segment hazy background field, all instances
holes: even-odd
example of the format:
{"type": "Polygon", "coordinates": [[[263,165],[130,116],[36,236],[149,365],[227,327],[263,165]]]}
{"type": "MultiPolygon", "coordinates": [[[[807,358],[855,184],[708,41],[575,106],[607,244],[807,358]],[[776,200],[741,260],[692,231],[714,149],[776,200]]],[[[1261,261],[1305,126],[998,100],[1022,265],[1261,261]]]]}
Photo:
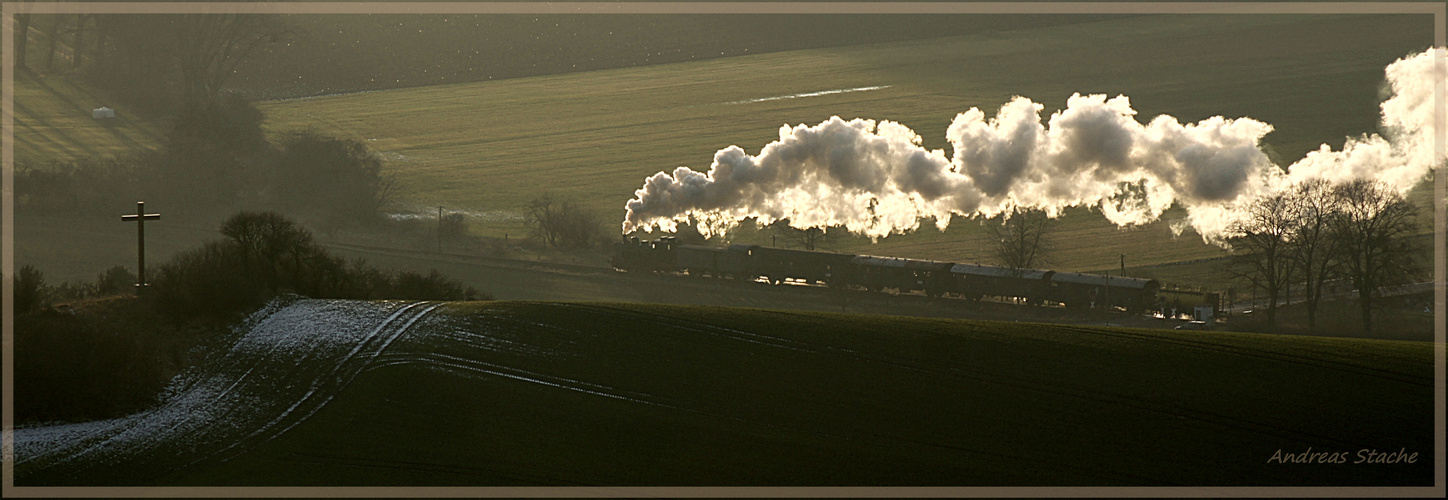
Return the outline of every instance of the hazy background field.
{"type": "MultiPolygon", "coordinates": [[[[858,28],[871,43],[744,55],[744,49],[780,49],[743,35],[700,41],[689,36],[688,21],[642,41],[679,40],[671,63],[636,59],[660,50],[636,50],[596,64],[602,69],[559,67],[556,61],[594,57],[557,33],[587,34],[611,26],[628,26],[637,34],[659,24],[659,16],[604,21],[578,16],[473,18],[473,28],[445,16],[389,17],[310,16],[296,19],[309,33],[301,42],[245,68],[236,85],[246,89],[269,88],[288,96],[347,89],[377,91],[260,102],[272,133],[313,130],[363,141],[385,160],[384,169],[399,181],[391,210],[403,216],[434,218],[438,206],[467,214],[473,234],[516,239],[529,233],[521,209],[544,191],[596,210],[611,228],[622,219],[622,207],[648,174],[684,165],[705,170],[716,150],[736,144],[753,153],[777,136],[780,125],[815,124],[833,115],[897,121],[917,130],[929,148],[947,148],[943,130],[955,114],[977,106],[991,114],[1012,95],[1027,96],[1054,111],[1074,92],[1128,95],[1143,121],[1163,112],[1188,122],[1216,115],[1255,118],[1275,125],[1263,147],[1284,166],[1324,143],[1339,148],[1345,137],[1375,132],[1383,66],[1430,43],[1432,21],[1424,16],[1220,16],[1055,17],[1027,22],[1019,16],[963,16],[959,27],[942,21],[874,23],[867,16],[827,16],[815,33],[798,35],[794,45],[844,44],[852,40],[838,31],[858,28]],[[489,64],[453,53],[483,46],[519,53],[496,59],[494,81],[390,89],[373,81],[398,59],[456,72],[489,64]],[[332,80],[353,82],[288,87],[261,75],[293,75],[303,54],[320,66],[331,67],[332,80]],[[884,87],[809,97],[781,98],[809,92],[884,87]],[[484,26],[514,26],[490,31],[486,38],[467,37],[484,26]],[[953,30],[970,34],[920,39],[953,30]],[[384,52],[384,40],[406,40],[384,52]],[[507,32],[530,42],[505,42],[507,32]],[[437,61],[418,61],[422,53],[436,54],[437,61]]],[[[1157,223],[1122,230],[1083,208],[1067,214],[1057,226],[1058,251],[1047,265],[1057,270],[1114,270],[1124,254],[1129,274],[1214,287],[1228,285],[1210,260],[1227,254],[1189,231],[1175,238],[1168,226],[1184,214],[1171,210],[1157,223]]],[[[24,75],[17,80],[17,158],[32,160],[111,154],[157,144],[164,126],[123,109],[121,123],[104,127],[79,114],[102,100],[96,93],[54,77],[24,75]]],[[[35,263],[59,277],[89,278],[110,265],[127,264],[128,225],[79,222],[57,224],[22,213],[18,226],[17,262],[35,263]],[[95,228],[86,245],[68,237],[79,227],[95,228]]],[[[920,232],[874,242],[861,238],[834,239],[822,247],[837,251],[969,262],[989,262],[984,232],[977,222],[957,220],[942,234],[925,221],[920,232]]],[[[152,246],[157,259],[202,240],[215,224],[176,218],[165,224],[182,224],[152,246]]],[[[742,32],[777,33],[790,26],[760,15],[704,20],[750,27],[742,32]]],[[[740,242],[769,242],[746,226],[728,239],[740,242]]],[[[439,76],[390,83],[394,87],[443,82],[439,76]]],[[[1426,185],[1412,196],[1421,207],[1432,206],[1426,185]]],[[[156,207],[173,214],[186,207],[156,207]]],[[[1429,232],[1430,210],[1421,215],[1429,232]]],[[[602,255],[581,259],[602,264],[602,255]]]]}

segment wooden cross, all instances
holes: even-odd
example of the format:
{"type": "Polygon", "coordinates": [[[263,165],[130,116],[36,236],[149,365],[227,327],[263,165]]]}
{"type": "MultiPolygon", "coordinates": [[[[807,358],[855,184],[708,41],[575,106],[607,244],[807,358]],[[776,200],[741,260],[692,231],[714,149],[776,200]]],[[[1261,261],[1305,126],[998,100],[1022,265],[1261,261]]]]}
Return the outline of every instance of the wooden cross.
{"type": "Polygon", "coordinates": [[[133,221],[137,222],[138,232],[138,261],[136,291],[138,295],[142,294],[145,287],[148,286],[145,279],[145,253],[144,220],[155,220],[160,218],[160,214],[146,214],[144,208],[144,202],[137,201],[137,213],[134,215],[124,215],[121,217],[123,221],[133,221]]]}

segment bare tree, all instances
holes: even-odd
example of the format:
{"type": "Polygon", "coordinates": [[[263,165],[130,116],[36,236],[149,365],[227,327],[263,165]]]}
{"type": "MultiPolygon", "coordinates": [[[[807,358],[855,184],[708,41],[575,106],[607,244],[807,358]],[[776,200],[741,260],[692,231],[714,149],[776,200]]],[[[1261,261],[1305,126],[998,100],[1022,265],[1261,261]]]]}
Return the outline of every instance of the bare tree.
{"type": "Polygon", "coordinates": [[[1283,290],[1290,286],[1295,264],[1290,243],[1298,228],[1299,218],[1297,207],[1288,193],[1278,193],[1257,199],[1249,205],[1244,215],[1229,226],[1229,232],[1235,235],[1228,240],[1233,249],[1241,252],[1234,260],[1235,273],[1265,290],[1268,296],[1267,319],[1269,326],[1275,326],[1276,312],[1283,290]]]}
{"type": "Polygon", "coordinates": [[[585,248],[592,246],[599,241],[602,234],[601,221],[596,214],[576,205],[572,202],[555,200],[551,194],[546,193],[529,202],[526,211],[527,220],[537,234],[551,247],[585,248]]]}
{"type": "Polygon", "coordinates": [[[1416,232],[1417,207],[1385,184],[1369,180],[1360,180],[1335,187],[1333,194],[1339,208],[1329,222],[1340,249],[1337,260],[1343,273],[1357,289],[1364,334],[1371,334],[1374,300],[1383,286],[1396,284],[1413,274],[1415,251],[1410,236],[1416,232]]]}
{"type": "Polygon", "coordinates": [[[176,58],[181,78],[183,97],[189,100],[213,100],[218,96],[224,83],[253,51],[265,44],[278,42],[289,33],[278,17],[253,14],[208,14],[204,15],[182,15],[174,19],[172,35],[176,46],[176,58]]]}
{"type": "Polygon", "coordinates": [[[194,105],[215,101],[222,93],[225,84],[239,66],[260,48],[293,38],[296,33],[280,16],[259,14],[187,14],[160,16],[132,15],[94,16],[94,52],[87,67],[90,76],[111,86],[121,85],[134,98],[154,106],[178,103],[194,105]]]}
{"type": "Polygon", "coordinates": [[[1323,284],[1334,276],[1335,268],[1335,257],[1339,251],[1337,239],[1332,237],[1331,222],[1337,209],[1337,199],[1332,192],[1332,187],[1326,180],[1318,179],[1298,184],[1290,196],[1299,220],[1296,232],[1291,242],[1291,251],[1297,267],[1304,280],[1304,293],[1309,327],[1315,327],[1317,309],[1322,297],[1323,284]]]}
{"type": "Polygon", "coordinates": [[[52,22],[47,28],[47,53],[44,70],[49,71],[53,66],[55,54],[59,48],[59,37],[61,28],[65,21],[66,17],[61,15],[56,15],[51,18],[52,22]]]}
{"type": "Polygon", "coordinates": [[[15,15],[16,22],[15,55],[15,68],[26,68],[26,56],[28,44],[29,30],[31,22],[31,14],[27,13],[19,13],[15,15]]]}
{"type": "Polygon", "coordinates": [[[71,65],[72,69],[79,69],[84,51],[84,36],[87,23],[92,17],[91,15],[81,14],[75,16],[76,23],[73,31],[74,37],[74,41],[71,48],[72,58],[71,65]]]}
{"type": "Polygon", "coordinates": [[[268,286],[276,287],[284,278],[291,278],[293,283],[297,282],[303,267],[302,262],[317,251],[312,235],[294,221],[274,212],[243,212],[232,215],[224,222],[220,230],[240,252],[244,272],[257,276],[268,286]]]}
{"type": "Polygon", "coordinates": [[[1053,248],[1049,237],[1052,229],[1052,221],[1042,209],[1016,209],[1001,215],[1000,223],[988,222],[995,242],[993,255],[1001,265],[1018,270],[1031,268],[1045,264],[1053,248]]]}

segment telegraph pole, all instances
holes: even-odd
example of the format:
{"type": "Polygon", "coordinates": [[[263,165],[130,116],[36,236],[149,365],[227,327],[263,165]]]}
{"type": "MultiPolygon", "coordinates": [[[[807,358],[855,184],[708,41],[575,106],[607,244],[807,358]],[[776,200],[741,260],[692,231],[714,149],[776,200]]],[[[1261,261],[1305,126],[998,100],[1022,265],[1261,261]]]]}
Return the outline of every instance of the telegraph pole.
{"type": "Polygon", "coordinates": [[[137,201],[137,210],[135,215],[124,215],[120,218],[124,221],[136,221],[138,230],[138,261],[136,291],[137,295],[142,295],[145,289],[148,285],[145,278],[145,251],[144,220],[156,220],[160,218],[160,214],[146,214],[144,208],[144,201],[137,201]]]}
{"type": "Polygon", "coordinates": [[[443,206],[440,205],[438,208],[438,217],[437,240],[437,252],[440,253],[442,252],[442,242],[443,220],[443,206]]]}

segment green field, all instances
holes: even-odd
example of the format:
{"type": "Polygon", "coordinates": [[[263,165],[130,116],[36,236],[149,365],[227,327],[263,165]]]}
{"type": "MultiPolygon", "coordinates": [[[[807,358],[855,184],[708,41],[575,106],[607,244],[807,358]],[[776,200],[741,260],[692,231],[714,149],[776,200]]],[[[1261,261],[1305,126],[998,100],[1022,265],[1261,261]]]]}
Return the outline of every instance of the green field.
{"type": "MultiPolygon", "coordinates": [[[[385,169],[400,181],[392,210],[426,216],[441,206],[470,213],[471,231],[486,236],[519,238],[529,233],[521,216],[524,203],[546,191],[598,210],[610,229],[622,218],[622,205],[648,174],[682,165],[705,169],[716,150],[734,143],[756,153],[783,124],[816,123],[831,115],[896,120],[917,130],[930,148],[946,148],[943,130],[955,114],[975,105],[991,112],[1016,93],[1058,108],[1073,91],[1129,95],[1143,120],[1163,112],[1189,122],[1213,115],[1250,116],[1276,125],[1265,145],[1284,164],[1325,142],[1339,147],[1343,137],[1374,131],[1383,66],[1429,44],[1430,22],[1406,16],[1150,16],[981,33],[976,35],[739,56],[702,61],[261,103],[272,133],[310,129],[361,140],[386,160],[385,169]],[[884,89],[747,103],[741,101],[811,92],[879,86],[884,89]]],[[[1130,275],[1216,288],[1228,286],[1215,259],[1227,254],[1190,232],[1174,238],[1167,227],[1185,214],[1172,209],[1157,224],[1121,229],[1085,209],[1069,212],[1058,226],[1055,254],[1042,267],[1070,271],[1114,270],[1123,254],[1130,275]]],[[[91,121],[88,110],[102,101],[98,93],[60,77],[22,76],[17,79],[17,159],[34,162],[120,154],[161,143],[164,127],[122,109],[118,123],[107,126],[91,121]]],[[[101,221],[61,223],[23,214],[16,256],[61,279],[88,279],[111,265],[131,262],[123,241],[99,245],[76,233],[76,227],[105,226],[101,221]]],[[[872,242],[858,237],[824,242],[829,251],[990,263],[989,239],[978,222],[957,220],[942,234],[925,221],[919,233],[872,242]]],[[[158,260],[215,233],[203,226],[157,244],[158,260]]],[[[1423,231],[1432,230],[1431,193],[1426,185],[1411,195],[1420,206],[1423,231]]],[[[730,238],[740,242],[770,242],[770,234],[743,228],[730,238]]]]}
{"type": "MultiPolygon", "coordinates": [[[[705,169],[717,149],[733,144],[755,153],[785,124],[815,124],[832,115],[899,121],[921,133],[928,148],[946,148],[943,131],[954,115],[975,105],[991,112],[1015,94],[1046,104],[1048,114],[1074,92],[1129,95],[1143,120],[1164,112],[1189,122],[1216,115],[1253,117],[1276,125],[1265,144],[1283,165],[1325,142],[1339,147],[1345,136],[1374,132],[1383,66],[1430,44],[1428,21],[1396,16],[1160,16],[1131,18],[938,39],[775,53],[675,64],[262,103],[271,131],[312,129],[362,140],[389,160],[386,168],[399,177],[398,211],[428,213],[439,205],[475,213],[475,230],[486,235],[523,234],[522,206],[545,191],[581,202],[601,212],[610,224],[622,219],[622,207],[646,175],[684,165],[705,169]],[[877,90],[755,102],[743,101],[821,91],[887,86],[877,90]]],[[[1100,217],[1085,212],[1068,217],[1057,268],[1077,270],[1114,268],[1119,253],[1127,253],[1130,266],[1221,256],[1192,233],[1171,240],[1165,222],[1119,233],[1100,217]]],[[[959,220],[945,235],[925,227],[917,236],[887,239],[876,247],[862,239],[835,243],[838,250],[963,261],[984,260],[979,230],[959,220]]]]}
{"type": "Polygon", "coordinates": [[[430,304],[301,301],[261,319],[229,349],[216,350],[162,407],[121,420],[18,431],[16,485],[967,485],[1430,485],[1432,436],[1432,348],[1431,343],[1170,331],[678,306],[510,302],[430,304]],[[1400,450],[1422,453],[1415,464],[1352,464],[1358,450],[1400,450]],[[1347,464],[1270,464],[1275,453],[1300,453],[1347,453],[1347,464]]]}
{"type": "Polygon", "coordinates": [[[82,159],[110,157],[159,146],[165,136],[165,128],[155,120],[113,103],[109,103],[94,89],[65,77],[48,77],[22,71],[17,73],[15,80],[15,157],[17,162],[39,166],[51,161],[68,162],[82,159]],[[117,108],[117,117],[112,120],[96,120],[92,118],[92,110],[105,105],[117,108]]]}

